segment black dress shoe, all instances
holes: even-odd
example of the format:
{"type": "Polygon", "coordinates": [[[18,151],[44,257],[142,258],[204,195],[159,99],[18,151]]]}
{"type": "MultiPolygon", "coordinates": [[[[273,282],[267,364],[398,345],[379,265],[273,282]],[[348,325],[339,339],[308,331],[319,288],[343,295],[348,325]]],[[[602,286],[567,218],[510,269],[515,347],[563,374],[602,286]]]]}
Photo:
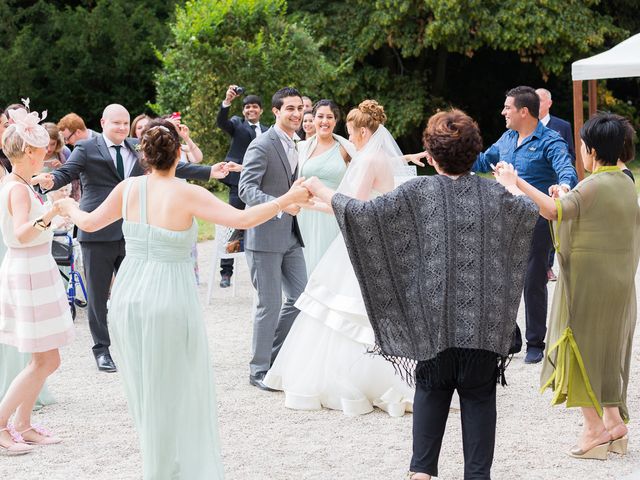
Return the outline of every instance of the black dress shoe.
{"type": "Polygon", "coordinates": [[[264,382],[264,378],[265,374],[264,373],[253,376],[255,375],[250,375],[249,378],[249,383],[254,386],[264,391],[274,392],[277,391],[267,386],[264,382]]]}
{"type": "Polygon", "coordinates": [[[117,369],[109,353],[104,353],[96,356],[96,360],[97,366],[99,371],[110,372],[117,372],[117,369]]]}
{"type": "Polygon", "coordinates": [[[230,287],[230,283],[231,275],[227,274],[223,274],[221,277],[220,286],[222,288],[226,288],[230,287]]]}

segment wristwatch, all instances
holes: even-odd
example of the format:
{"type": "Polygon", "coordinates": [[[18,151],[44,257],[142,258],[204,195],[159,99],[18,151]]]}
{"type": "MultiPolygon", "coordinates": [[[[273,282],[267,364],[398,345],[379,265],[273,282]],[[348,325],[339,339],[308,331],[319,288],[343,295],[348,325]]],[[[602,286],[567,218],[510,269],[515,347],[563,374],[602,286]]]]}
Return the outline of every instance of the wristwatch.
{"type": "Polygon", "coordinates": [[[51,225],[51,222],[47,223],[46,224],[43,218],[44,217],[39,217],[34,220],[32,226],[35,228],[40,231],[44,231],[48,229],[51,225]]]}

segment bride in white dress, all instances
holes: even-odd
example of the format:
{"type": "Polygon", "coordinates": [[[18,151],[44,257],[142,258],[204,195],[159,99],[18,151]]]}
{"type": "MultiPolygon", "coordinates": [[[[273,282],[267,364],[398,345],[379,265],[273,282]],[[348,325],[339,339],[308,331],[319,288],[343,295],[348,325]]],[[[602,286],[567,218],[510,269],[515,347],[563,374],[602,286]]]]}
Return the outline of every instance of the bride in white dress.
{"type": "MultiPolygon", "coordinates": [[[[263,381],[271,388],[285,391],[285,406],[292,409],[312,410],[324,407],[343,411],[346,415],[359,415],[371,412],[374,406],[385,410],[392,416],[401,416],[412,409],[414,391],[396,374],[392,365],[381,358],[368,352],[375,343],[374,332],[368,320],[360,289],[342,235],[338,235],[312,273],[304,292],[295,305],[300,311],[274,363],[263,381]]],[[[346,120],[350,138],[358,150],[349,167],[337,191],[365,201],[394,189],[394,172],[404,165],[402,154],[395,141],[383,124],[386,119],[382,106],[372,100],[366,100],[350,112],[346,120]]],[[[418,154],[410,159],[420,165],[418,154]]],[[[317,208],[331,209],[325,205],[317,208]]]]}

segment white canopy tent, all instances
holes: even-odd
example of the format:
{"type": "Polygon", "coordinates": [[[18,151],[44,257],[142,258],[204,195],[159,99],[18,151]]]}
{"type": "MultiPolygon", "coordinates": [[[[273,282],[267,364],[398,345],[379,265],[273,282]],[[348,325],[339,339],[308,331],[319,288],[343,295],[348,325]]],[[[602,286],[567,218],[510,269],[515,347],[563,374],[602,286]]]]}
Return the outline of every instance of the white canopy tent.
{"type": "Polygon", "coordinates": [[[576,157],[576,169],[580,180],[584,175],[583,165],[580,159],[580,142],[579,131],[583,124],[583,96],[582,81],[588,80],[589,116],[593,115],[597,108],[596,80],[614,78],[640,77],[640,34],[636,34],[617,45],[609,50],[588,58],[579,60],[572,64],[574,123],[574,133],[576,157]]]}
{"type": "Polygon", "coordinates": [[[640,76],[640,34],[636,34],[617,45],[609,50],[588,58],[579,60],[572,64],[572,77],[573,81],[632,77],[640,76]]]}

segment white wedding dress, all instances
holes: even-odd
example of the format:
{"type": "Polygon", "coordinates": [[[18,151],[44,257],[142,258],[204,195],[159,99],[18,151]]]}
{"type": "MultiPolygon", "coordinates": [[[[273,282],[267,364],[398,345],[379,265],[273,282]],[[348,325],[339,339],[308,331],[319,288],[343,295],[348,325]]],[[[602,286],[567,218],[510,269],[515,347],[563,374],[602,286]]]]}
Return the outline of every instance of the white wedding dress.
{"type": "MultiPolygon", "coordinates": [[[[414,391],[396,373],[392,365],[379,356],[367,353],[375,342],[374,332],[368,320],[358,283],[343,238],[340,233],[320,261],[310,277],[305,290],[295,305],[300,311],[274,363],[263,381],[270,388],[285,391],[285,406],[292,409],[312,410],[324,407],[343,411],[347,416],[370,413],[375,405],[393,416],[401,416],[412,409],[414,391]]],[[[370,140],[352,161],[338,191],[362,199],[372,198],[381,193],[374,191],[371,185],[387,185],[386,191],[393,189],[393,172],[399,162],[400,150],[385,127],[380,126],[370,140]]]]}

